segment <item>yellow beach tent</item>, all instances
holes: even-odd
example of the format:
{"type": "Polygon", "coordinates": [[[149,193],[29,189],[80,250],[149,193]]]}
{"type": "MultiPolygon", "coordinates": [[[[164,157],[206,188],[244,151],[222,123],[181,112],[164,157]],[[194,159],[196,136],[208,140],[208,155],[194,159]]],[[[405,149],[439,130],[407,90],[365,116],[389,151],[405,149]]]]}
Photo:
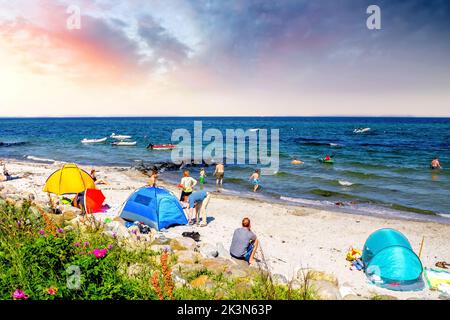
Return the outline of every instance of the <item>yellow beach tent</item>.
{"type": "Polygon", "coordinates": [[[81,169],[75,164],[65,164],[62,168],[56,171],[49,176],[47,180],[43,190],[44,192],[53,193],[59,195],[64,194],[79,193],[87,189],[95,189],[95,183],[91,176],[85,171],[81,169]]]}

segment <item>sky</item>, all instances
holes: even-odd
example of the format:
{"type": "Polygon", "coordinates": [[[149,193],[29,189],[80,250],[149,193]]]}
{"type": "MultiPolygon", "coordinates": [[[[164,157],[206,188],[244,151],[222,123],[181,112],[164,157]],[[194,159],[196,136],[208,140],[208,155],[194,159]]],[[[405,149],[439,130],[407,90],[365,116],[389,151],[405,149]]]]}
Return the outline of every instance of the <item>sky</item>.
{"type": "Polygon", "coordinates": [[[0,117],[27,116],[253,116],[312,116],[335,115],[401,116],[450,116],[450,0],[369,1],[359,0],[132,0],[0,0],[0,117]],[[369,30],[366,25],[368,5],[379,5],[381,12],[381,30],[369,30]],[[80,12],[80,28],[67,28],[68,20],[73,22],[73,7],[80,12]]]}

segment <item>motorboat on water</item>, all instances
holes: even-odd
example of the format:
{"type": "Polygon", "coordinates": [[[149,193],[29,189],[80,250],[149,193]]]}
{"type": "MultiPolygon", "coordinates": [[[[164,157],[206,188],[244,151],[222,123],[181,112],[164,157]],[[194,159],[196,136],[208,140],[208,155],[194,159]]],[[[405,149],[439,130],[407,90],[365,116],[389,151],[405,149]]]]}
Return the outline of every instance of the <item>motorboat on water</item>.
{"type": "Polygon", "coordinates": [[[357,128],[353,130],[353,133],[363,133],[367,132],[371,130],[371,128],[357,128]]]}
{"type": "Polygon", "coordinates": [[[115,146],[134,146],[138,143],[135,141],[116,141],[118,142],[113,142],[112,145],[115,146]]]}
{"type": "Polygon", "coordinates": [[[95,139],[91,139],[83,138],[85,139],[81,140],[81,143],[86,144],[93,144],[102,143],[106,142],[107,138],[108,137],[103,137],[105,138],[95,139]]]}
{"type": "Polygon", "coordinates": [[[176,145],[172,144],[159,144],[155,145],[150,143],[147,147],[147,149],[158,150],[170,150],[176,148],[176,145]]]}
{"type": "Polygon", "coordinates": [[[122,140],[131,139],[132,137],[133,136],[127,135],[117,135],[114,133],[112,133],[110,137],[117,140],[122,140]]]}

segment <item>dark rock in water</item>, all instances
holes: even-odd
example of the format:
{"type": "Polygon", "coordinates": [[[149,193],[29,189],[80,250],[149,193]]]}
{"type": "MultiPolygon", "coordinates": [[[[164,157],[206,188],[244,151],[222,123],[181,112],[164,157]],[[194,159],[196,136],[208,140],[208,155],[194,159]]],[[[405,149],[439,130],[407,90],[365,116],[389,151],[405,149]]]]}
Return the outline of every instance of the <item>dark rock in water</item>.
{"type": "Polygon", "coordinates": [[[143,161],[135,161],[131,167],[133,169],[141,172],[148,175],[151,171],[155,170],[159,172],[172,171],[177,171],[185,168],[206,167],[210,166],[203,160],[201,164],[197,164],[192,161],[191,163],[186,163],[182,162],[181,164],[176,164],[171,162],[151,163],[146,163],[143,161]]]}

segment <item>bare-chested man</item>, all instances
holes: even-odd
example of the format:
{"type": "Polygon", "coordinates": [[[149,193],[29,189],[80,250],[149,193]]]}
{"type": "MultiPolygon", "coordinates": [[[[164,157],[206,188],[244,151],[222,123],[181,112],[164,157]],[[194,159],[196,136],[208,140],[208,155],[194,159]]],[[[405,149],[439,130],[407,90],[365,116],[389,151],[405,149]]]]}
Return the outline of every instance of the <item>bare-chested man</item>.
{"type": "Polygon", "coordinates": [[[216,178],[216,191],[219,192],[221,191],[222,187],[223,180],[224,174],[224,167],[223,163],[219,162],[216,165],[214,173],[214,175],[216,178]]]}

